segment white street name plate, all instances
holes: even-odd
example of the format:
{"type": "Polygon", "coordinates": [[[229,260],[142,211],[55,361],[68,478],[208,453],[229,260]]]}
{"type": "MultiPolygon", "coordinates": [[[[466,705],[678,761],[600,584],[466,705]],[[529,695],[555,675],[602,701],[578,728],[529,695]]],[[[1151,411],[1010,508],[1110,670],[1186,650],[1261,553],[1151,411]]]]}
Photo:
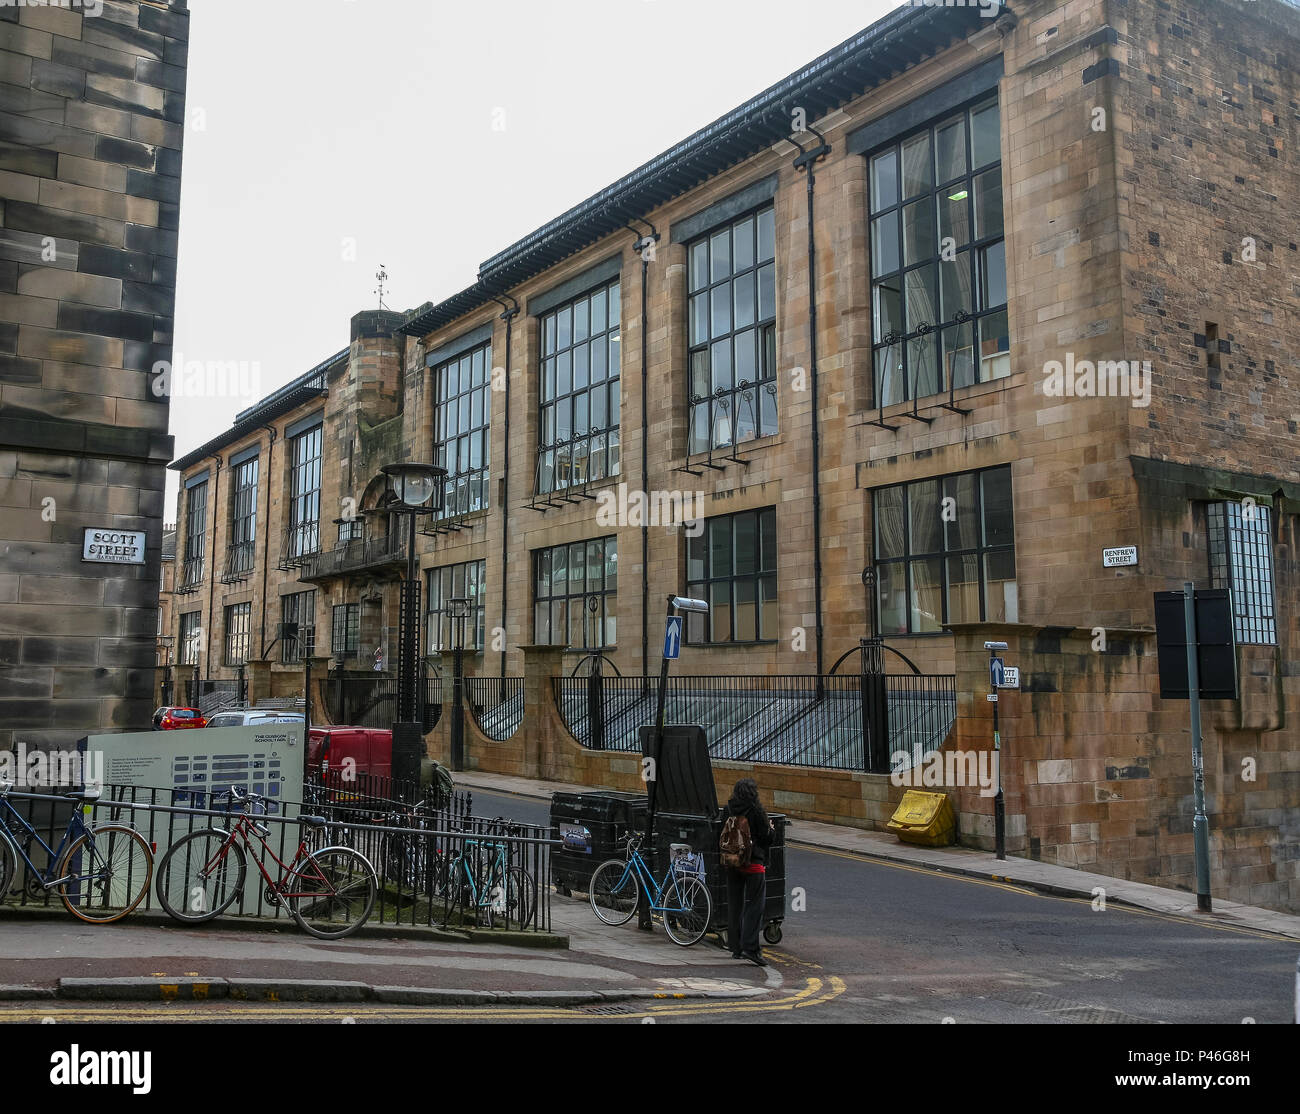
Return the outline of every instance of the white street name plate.
{"type": "Polygon", "coordinates": [[[1003,681],[999,688],[1017,689],[1020,687],[1019,667],[1005,666],[1003,681]]]}
{"type": "Polygon", "coordinates": [[[1136,566],[1138,562],[1136,545],[1103,549],[1103,567],[1113,567],[1136,566]]]}
{"type": "Polygon", "coordinates": [[[103,528],[85,528],[83,543],[83,561],[98,563],[144,564],[145,558],[146,532],[142,531],[126,531],[103,528]]]}

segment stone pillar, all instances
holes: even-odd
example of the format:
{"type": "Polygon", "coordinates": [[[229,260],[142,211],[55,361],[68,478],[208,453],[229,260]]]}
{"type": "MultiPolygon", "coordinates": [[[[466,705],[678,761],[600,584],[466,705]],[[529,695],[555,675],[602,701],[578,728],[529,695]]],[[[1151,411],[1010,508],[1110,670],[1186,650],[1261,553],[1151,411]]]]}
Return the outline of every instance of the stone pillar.
{"type": "Polygon", "coordinates": [[[326,700],[326,683],[329,665],[332,659],[328,656],[318,655],[304,656],[304,693],[306,700],[309,724],[328,724],[332,722],[326,700]]]}
{"type": "Polygon", "coordinates": [[[245,672],[247,688],[247,699],[250,707],[254,707],[272,697],[271,680],[271,669],[272,663],[268,660],[250,660],[245,663],[245,672]]]}
{"type": "Polygon", "coordinates": [[[173,669],[174,679],[173,702],[178,705],[185,705],[189,699],[189,688],[197,673],[197,666],[190,664],[184,665],[175,665],[173,669]]]}
{"type": "Polygon", "coordinates": [[[521,777],[544,777],[553,767],[552,751],[551,711],[554,706],[552,678],[562,674],[565,646],[545,645],[524,645],[519,647],[524,657],[524,717],[518,731],[523,732],[522,767],[518,772],[521,777]]]}

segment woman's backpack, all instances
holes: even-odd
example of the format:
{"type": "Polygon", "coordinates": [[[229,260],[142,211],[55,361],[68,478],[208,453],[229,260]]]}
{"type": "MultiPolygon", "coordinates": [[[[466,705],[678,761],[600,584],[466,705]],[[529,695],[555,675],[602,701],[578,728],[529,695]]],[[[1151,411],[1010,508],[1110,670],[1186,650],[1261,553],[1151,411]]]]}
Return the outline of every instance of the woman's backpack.
{"type": "Polygon", "coordinates": [[[730,815],[726,820],[721,831],[719,844],[721,864],[725,867],[740,869],[750,865],[753,844],[748,820],[744,815],[730,815]]]}

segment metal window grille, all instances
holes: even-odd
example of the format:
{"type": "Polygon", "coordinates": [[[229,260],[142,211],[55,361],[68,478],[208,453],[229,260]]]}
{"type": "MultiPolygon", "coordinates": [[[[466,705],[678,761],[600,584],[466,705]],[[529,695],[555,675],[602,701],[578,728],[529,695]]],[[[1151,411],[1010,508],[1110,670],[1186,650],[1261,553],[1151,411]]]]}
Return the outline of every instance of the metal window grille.
{"type": "Polygon", "coordinates": [[[198,611],[181,614],[180,619],[180,643],[179,662],[183,665],[197,665],[199,660],[199,654],[201,642],[201,621],[202,613],[198,611]]]}
{"type": "Polygon", "coordinates": [[[1237,643],[1277,645],[1271,523],[1271,509],[1253,503],[1217,502],[1207,506],[1207,528],[1211,587],[1231,589],[1235,634],[1237,643]]]}
{"type": "Polygon", "coordinates": [[[618,280],[603,285],[539,317],[539,433],[535,493],[556,492],[618,475],[621,469],[621,300],[618,280]]]}
{"type": "Polygon", "coordinates": [[[712,231],[687,245],[688,271],[689,453],[736,445],[777,432],[775,312],[776,297],[774,208],[770,205],[712,231]]]}
{"type": "Polygon", "coordinates": [[[231,544],[227,572],[237,574],[250,572],[254,565],[259,463],[256,457],[234,468],[231,496],[231,544]]]}
{"type": "Polygon", "coordinates": [[[998,102],[986,99],[875,152],[869,159],[870,249],[874,383],[877,406],[886,406],[1009,375],[1010,368],[998,102]]]}
{"type": "Polygon", "coordinates": [[[615,645],[616,636],[617,539],[610,536],[534,551],[534,639],[536,643],[588,648],[615,645]]]}
{"type": "Polygon", "coordinates": [[[877,606],[881,635],[940,633],[944,622],[1018,622],[1018,588],[1015,569],[1014,526],[1010,465],[875,489],[872,500],[877,606]]]}
{"type": "Polygon", "coordinates": [[[700,536],[687,538],[687,565],[688,595],[710,602],[709,614],[693,613],[688,616],[687,640],[695,643],[772,641],[778,636],[776,510],[772,507],[706,519],[700,536]]]}
{"type": "Polygon", "coordinates": [[[248,657],[251,617],[251,601],[228,606],[224,609],[225,621],[225,666],[238,666],[246,663],[248,657]]]}
{"type": "Polygon", "coordinates": [[[203,582],[206,545],[206,525],[207,483],[203,482],[188,490],[185,535],[185,549],[182,587],[192,587],[203,582]]]}
{"type": "Polygon", "coordinates": [[[293,438],[291,452],[289,557],[301,557],[318,552],[321,491],[321,464],[322,426],[317,426],[293,438]]]}
{"type": "Polygon", "coordinates": [[[356,655],[359,651],[360,604],[343,604],[334,607],[332,613],[332,637],[331,646],[333,654],[356,655]]]}
{"type": "Polygon", "coordinates": [[[444,505],[439,517],[447,518],[488,508],[489,502],[489,467],[491,378],[491,347],[487,343],[437,367],[434,372],[437,402],[435,422],[435,463],[447,469],[444,505]]]}
{"type": "Polygon", "coordinates": [[[283,639],[281,643],[281,661],[286,664],[296,664],[301,662],[306,641],[306,631],[315,625],[315,602],[316,592],[312,590],[282,597],[282,622],[297,624],[298,634],[297,639],[283,639]]]}

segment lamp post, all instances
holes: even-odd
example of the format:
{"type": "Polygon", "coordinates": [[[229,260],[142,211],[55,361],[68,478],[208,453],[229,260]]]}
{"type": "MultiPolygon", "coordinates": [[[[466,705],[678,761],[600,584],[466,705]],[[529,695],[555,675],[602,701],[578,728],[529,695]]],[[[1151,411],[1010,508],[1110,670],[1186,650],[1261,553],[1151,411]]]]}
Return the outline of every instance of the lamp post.
{"type": "Polygon", "coordinates": [[[442,507],[446,469],[434,465],[410,462],[383,466],[380,471],[387,477],[395,501],[392,510],[409,518],[409,539],[406,578],[402,586],[399,609],[396,718],[392,732],[392,778],[413,788],[419,780],[421,758],[424,753],[423,726],[420,704],[421,657],[419,641],[421,588],[417,574],[416,539],[416,517],[423,513],[437,513],[442,507]]]}
{"type": "Polygon", "coordinates": [[[446,612],[449,618],[455,621],[452,712],[450,725],[451,743],[451,761],[454,772],[464,770],[464,725],[463,712],[464,678],[463,672],[464,624],[470,609],[470,600],[464,597],[453,597],[446,600],[446,612]]]}
{"type": "Polygon", "coordinates": [[[989,699],[992,703],[994,753],[997,769],[997,790],[994,802],[995,830],[995,853],[998,860],[1006,860],[1005,801],[1003,787],[1001,765],[1001,744],[998,714],[998,700],[999,696],[997,678],[1000,674],[995,677],[993,664],[998,652],[1007,650],[1008,643],[997,641],[984,641],[984,647],[989,651],[990,661],[990,681],[991,691],[989,699]]]}

